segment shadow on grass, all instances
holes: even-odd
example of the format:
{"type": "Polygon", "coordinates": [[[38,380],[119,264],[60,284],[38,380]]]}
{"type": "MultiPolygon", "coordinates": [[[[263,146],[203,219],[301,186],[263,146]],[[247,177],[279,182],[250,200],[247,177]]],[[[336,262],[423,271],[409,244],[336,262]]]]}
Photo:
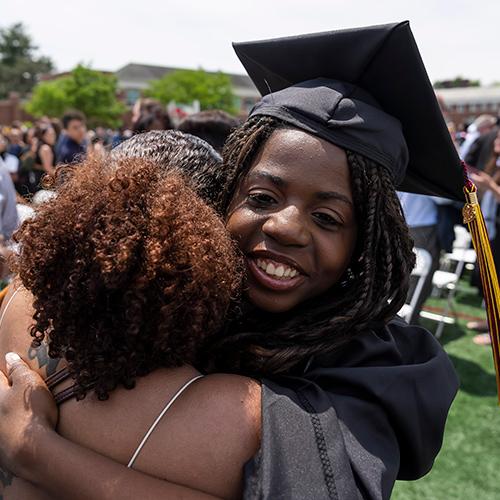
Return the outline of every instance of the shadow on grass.
{"type": "Polygon", "coordinates": [[[469,293],[463,293],[457,292],[455,299],[456,303],[466,305],[473,307],[482,308],[482,298],[479,294],[469,293]]]}
{"type": "MultiPolygon", "coordinates": [[[[463,328],[460,324],[456,323],[452,325],[445,325],[442,336],[439,340],[444,347],[447,343],[455,341],[461,338],[466,335],[467,330],[463,328]]],[[[438,324],[437,322],[428,319],[420,318],[420,324],[429,331],[433,333],[436,331],[438,324]]]]}
{"type": "Polygon", "coordinates": [[[496,396],[496,380],[495,376],[487,371],[479,364],[463,358],[450,354],[449,356],[458,374],[460,381],[460,389],[467,393],[482,397],[496,396]]]}

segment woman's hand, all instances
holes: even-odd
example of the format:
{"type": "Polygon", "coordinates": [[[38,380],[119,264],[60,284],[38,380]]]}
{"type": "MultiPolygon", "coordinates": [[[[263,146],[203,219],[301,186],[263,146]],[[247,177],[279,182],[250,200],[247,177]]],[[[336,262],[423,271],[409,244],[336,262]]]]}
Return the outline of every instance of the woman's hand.
{"type": "Polygon", "coordinates": [[[42,378],[28,367],[16,353],[7,353],[6,360],[8,379],[0,370],[0,465],[16,475],[25,477],[36,449],[37,435],[54,429],[57,423],[58,411],[53,398],[42,378]]]}
{"type": "Polygon", "coordinates": [[[491,176],[486,173],[481,171],[475,172],[470,172],[470,178],[478,188],[484,191],[491,189],[492,185],[494,182],[491,176]]]}
{"type": "Polygon", "coordinates": [[[490,190],[497,201],[500,202],[500,186],[496,183],[494,178],[482,171],[478,171],[470,174],[470,178],[483,193],[490,190]]]}

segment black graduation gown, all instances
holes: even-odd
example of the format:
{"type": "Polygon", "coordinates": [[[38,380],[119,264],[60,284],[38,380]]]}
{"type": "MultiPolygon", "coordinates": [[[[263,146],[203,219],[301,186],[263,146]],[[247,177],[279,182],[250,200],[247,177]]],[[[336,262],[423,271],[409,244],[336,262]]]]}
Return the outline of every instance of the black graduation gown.
{"type": "Polygon", "coordinates": [[[301,377],[284,377],[262,380],[262,440],[260,452],[246,465],[244,498],[277,500],[314,499],[389,499],[395,479],[417,479],[429,471],[441,446],[447,413],[458,389],[458,380],[450,360],[440,345],[428,331],[416,326],[409,326],[397,317],[386,328],[360,335],[333,356],[315,359],[301,377]]]}

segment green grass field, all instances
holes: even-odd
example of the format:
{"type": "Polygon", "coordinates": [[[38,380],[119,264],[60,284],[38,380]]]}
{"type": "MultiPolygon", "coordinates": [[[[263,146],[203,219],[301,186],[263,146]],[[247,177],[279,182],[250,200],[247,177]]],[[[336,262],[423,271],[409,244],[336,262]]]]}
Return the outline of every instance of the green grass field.
{"type": "MultiPolygon", "coordinates": [[[[466,329],[467,320],[460,320],[456,325],[446,325],[441,341],[453,362],[461,381],[461,387],[452,407],[447,423],[443,447],[430,473],[419,481],[397,483],[392,498],[396,500],[500,500],[500,408],[497,403],[495,376],[490,346],[484,347],[473,344],[472,338],[476,333],[466,329]]],[[[455,308],[457,312],[484,319],[485,314],[475,289],[468,286],[462,280],[460,289],[455,300],[455,308]]],[[[426,305],[438,307],[444,304],[444,300],[431,298],[426,305]]],[[[436,322],[422,320],[422,325],[435,332],[436,322]]]]}

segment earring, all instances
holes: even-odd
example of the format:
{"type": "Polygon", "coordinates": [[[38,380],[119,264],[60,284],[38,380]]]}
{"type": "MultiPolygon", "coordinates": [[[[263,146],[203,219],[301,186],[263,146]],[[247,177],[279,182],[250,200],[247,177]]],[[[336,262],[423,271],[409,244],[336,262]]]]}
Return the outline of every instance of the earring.
{"type": "Polygon", "coordinates": [[[347,287],[355,278],[354,272],[353,272],[351,268],[347,268],[344,279],[340,282],[340,286],[343,288],[347,287]]]}

